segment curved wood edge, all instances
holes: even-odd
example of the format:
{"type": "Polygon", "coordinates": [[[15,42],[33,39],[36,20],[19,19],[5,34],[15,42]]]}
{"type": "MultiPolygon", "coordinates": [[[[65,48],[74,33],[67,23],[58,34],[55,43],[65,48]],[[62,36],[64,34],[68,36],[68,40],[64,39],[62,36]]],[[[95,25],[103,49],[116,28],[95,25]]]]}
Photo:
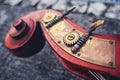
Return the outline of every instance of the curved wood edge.
{"type": "MultiPolygon", "coordinates": [[[[109,73],[114,76],[120,77],[120,64],[119,59],[120,61],[119,57],[120,59],[120,52],[119,54],[120,50],[120,46],[119,46],[120,44],[120,40],[119,42],[120,38],[120,34],[115,35],[103,34],[93,34],[93,36],[105,39],[110,39],[115,40],[115,44],[116,50],[115,48],[116,54],[116,68],[113,69],[111,68],[100,66],[89,63],[76,58],[70,55],[58,46],[51,38],[47,32],[42,24],[41,25],[42,29],[45,37],[48,42],[54,51],[56,51],[58,55],[64,59],[65,59],[70,62],[76,65],[81,66],[87,69],[87,68],[95,70],[104,72],[109,73]]],[[[36,22],[41,20],[44,15],[48,10],[43,10],[41,11],[37,11],[33,12],[23,18],[30,18],[35,20],[36,22]]],[[[71,20],[69,18],[65,18],[66,20],[67,21],[78,30],[84,33],[85,32],[87,31],[85,30],[79,26],[71,20]]],[[[57,11],[53,10],[49,10],[50,11],[57,13],[59,15],[60,15],[62,14],[57,11]]]]}

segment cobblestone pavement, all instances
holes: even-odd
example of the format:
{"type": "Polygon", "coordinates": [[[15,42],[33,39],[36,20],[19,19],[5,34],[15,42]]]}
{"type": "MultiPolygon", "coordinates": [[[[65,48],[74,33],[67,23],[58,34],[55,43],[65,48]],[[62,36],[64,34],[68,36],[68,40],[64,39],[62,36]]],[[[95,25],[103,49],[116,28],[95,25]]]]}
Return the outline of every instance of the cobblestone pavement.
{"type": "Polygon", "coordinates": [[[65,69],[57,60],[54,55],[51,51],[51,49],[47,43],[46,41],[46,44],[42,50],[42,51],[35,55],[31,57],[27,58],[19,58],[12,55],[4,46],[3,42],[6,34],[12,24],[12,23],[15,19],[19,18],[32,11],[38,10],[39,9],[50,8],[58,10],[62,12],[68,8],[69,7],[74,5],[78,8],[69,15],[67,16],[70,18],[79,25],[86,29],[88,29],[88,27],[90,24],[92,22],[98,19],[105,19],[106,22],[105,25],[95,31],[95,33],[103,33],[116,34],[120,33],[120,9],[120,5],[107,4],[99,3],[90,3],[88,8],[88,3],[84,2],[82,2],[79,0],[35,0],[0,0],[0,80],[85,80],[73,74],[65,69]]]}

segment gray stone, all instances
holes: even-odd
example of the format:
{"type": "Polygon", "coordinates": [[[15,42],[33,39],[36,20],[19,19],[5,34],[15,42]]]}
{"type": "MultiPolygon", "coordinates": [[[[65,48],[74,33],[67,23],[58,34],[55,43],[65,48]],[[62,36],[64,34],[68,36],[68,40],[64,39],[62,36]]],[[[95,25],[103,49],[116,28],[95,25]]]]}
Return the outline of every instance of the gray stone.
{"type": "Polygon", "coordinates": [[[67,0],[59,0],[55,5],[54,4],[52,8],[58,10],[65,10],[67,8],[66,1],[67,0]]]}
{"type": "Polygon", "coordinates": [[[41,5],[40,1],[36,7],[38,9],[44,9],[43,5],[41,5]]]}
{"type": "MultiPolygon", "coordinates": [[[[31,4],[30,0],[23,0],[21,6],[22,8],[31,6],[31,4]]],[[[35,0],[33,0],[33,1],[34,1],[35,0]]]]}
{"type": "Polygon", "coordinates": [[[37,5],[35,4],[37,4],[41,1],[39,0],[26,0],[22,1],[22,2],[21,6],[24,7],[28,7],[32,6],[33,7],[37,5]]]}
{"type": "Polygon", "coordinates": [[[17,66],[18,66],[22,63],[19,61],[15,61],[14,65],[15,64],[17,66]]]}
{"type": "Polygon", "coordinates": [[[22,0],[6,0],[3,2],[12,6],[14,6],[20,3],[22,0]]]}
{"type": "Polygon", "coordinates": [[[2,44],[0,41],[0,46],[1,48],[2,44]]]}
{"type": "Polygon", "coordinates": [[[37,9],[41,9],[46,8],[50,6],[54,6],[56,4],[57,0],[51,0],[53,1],[49,0],[41,0],[41,2],[39,2],[38,6],[37,4],[37,9]]]}
{"type": "Polygon", "coordinates": [[[76,11],[82,13],[86,12],[87,6],[87,2],[85,2],[78,0],[77,1],[73,0],[71,2],[71,4],[74,6],[76,6],[76,10],[74,12],[76,11]]]}
{"type": "Polygon", "coordinates": [[[81,1],[79,5],[78,11],[81,13],[87,12],[86,11],[88,7],[87,3],[88,4],[87,2],[83,2],[81,1]]]}
{"type": "Polygon", "coordinates": [[[91,3],[89,9],[88,8],[88,13],[92,13],[96,16],[98,17],[103,14],[104,11],[106,10],[107,6],[102,3],[91,3]]]}
{"type": "Polygon", "coordinates": [[[88,6],[87,5],[83,5],[85,6],[81,6],[79,9],[79,12],[82,13],[86,12],[88,6]]]}
{"type": "Polygon", "coordinates": [[[105,12],[105,17],[110,18],[116,18],[116,14],[111,12],[107,12],[106,14],[105,12]]]}
{"type": "Polygon", "coordinates": [[[52,5],[53,4],[54,6],[54,2],[55,3],[59,0],[51,0],[53,1],[49,0],[41,0],[41,4],[52,5]]]}
{"type": "Polygon", "coordinates": [[[0,0],[1,3],[3,0],[0,0]]]}
{"type": "MultiPolygon", "coordinates": [[[[39,0],[30,0],[31,7],[32,6],[33,6],[37,4],[37,3],[41,1],[39,0]]],[[[47,0],[43,0],[45,1],[47,0]]]]}
{"type": "Polygon", "coordinates": [[[4,22],[7,20],[8,16],[7,17],[6,12],[7,11],[3,10],[1,11],[0,12],[0,24],[6,23],[4,22]]]}
{"type": "Polygon", "coordinates": [[[107,11],[105,14],[105,17],[109,18],[113,18],[120,19],[120,13],[119,15],[120,11],[120,5],[114,5],[116,6],[111,6],[107,11]]]}
{"type": "Polygon", "coordinates": [[[78,5],[82,3],[82,1],[78,0],[71,0],[71,2],[69,2],[73,5],[78,5]]]}

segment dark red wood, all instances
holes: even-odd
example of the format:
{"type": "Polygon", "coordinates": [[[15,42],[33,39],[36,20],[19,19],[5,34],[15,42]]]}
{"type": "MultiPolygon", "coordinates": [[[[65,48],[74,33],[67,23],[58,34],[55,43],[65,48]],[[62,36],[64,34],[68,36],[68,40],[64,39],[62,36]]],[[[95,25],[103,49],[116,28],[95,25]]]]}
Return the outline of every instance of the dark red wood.
{"type": "Polygon", "coordinates": [[[42,49],[45,43],[45,41],[44,37],[42,33],[42,28],[41,30],[40,24],[32,19],[28,18],[27,18],[20,20],[21,19],[16,20],[13,24],[13,25],[10,29],[5,38],[5,39],[4,43],[6,47],[10,50],[10,53],[11,51],[13,55],[20,57],[28,57],[33,55],[42,49]]]}
{"type": "MultiPolygon", "coordinates": [[[[49,35],[46,30],[44,26],[40,23],[43,33],[46,39],[54,51],[56,55],[59,60],[63,65],[64,66],[69,70],[74,73],[85,78],[90,79],[95,79],[86,71],[91,70],[97,71],[103,74],[104,76],[104,74],[108,75],[108,74],[113,76],[118,77],[120,78],[120,61],[119,63],[120,59],[120,34],[115,35],[103,34],[95,34],[92,36],[100,38],[105,39],[115,40],[115,53],[116,51],[115,61],[116,65],[115,68],[111,68],[97,65],[81,60],[69,54],[65,51],[59,46],[55,43],[55,42],[49,35]]],[[[35,24],[33,25],[31,21],[30,20],[31,18],[34,22],[41,22],[41,20],[44,15],[48,10],[41,10],[40,11],[36,11],[29,14],[23,17],[22,19],[30,26],[35,26],[35,24]]],[[[8,37],[8,34],[5,40],[5,44],[9,49],[10,47],[10,51],[14,53],[16,55],[20,54],[25,55],[28,49],[27,48],[26,52],[17,52],[19,51],[23,49],[24,49],[25,51],[26,47],[20,46],[21,48],[16,52],[13,51],[15,51],[14,48],[17,49],[15,48],[20,47],[18,45],[16,46],[11,45],[11,42],[7,41],[6,41],[8,37]]],[[[87,31],[85,30],[79,26],[71,20],[69,18],[65,18],[65,20],[71,24],[76,29],[84,33],[87,31]]],[[[29,43],[28,42],[32,35],[31,35],[25,39],[24,40],[21,44],[20,42],[19,45],[23,45],[27,43],[28,43],[29,46],[31,44],[29,43]]],[[[62,14],[58,12],[53,10],[49,10],[50,11],[56,13],[60,16],[62,14]]],[[[40,37],[42,33],[39,34],[35,37],[36,38],[40,37]]],[[[41,43],[41,38],[39,39],[34,39],[39,42],[40,41],[41,43]]],[[[29,42],[31,42],[31,43],[36,41],[33,40],[29,42]]],[[[36,44],[32,44],[33,47],[36,44]]],[[[17,42],[14,44],[18,44],[17,42]]],[[[36,35],[35,33],[34,37],[36,35]]],[[[33,39],[35,38],[32,38],[33,39]]]]}
{"type": "MultiPolygon", "coordinates": [[[[120,41],[120,34],[116,35],[101,34],[94,34],[95,37],[100,37],[98,38],[106,39],[115,40],[116,54],[115,59],[116,57],[115,61],[116,63],[116,67],[114,68],[115,69],[111,68],[100,66],[93,64],[90,63],[76,58],[72,56],[62,49],[60,49],[62,48],[58,46],[51,38],[44,28],[45,27],[42,27],[44,34],[48,42],[53,49],[56,53],[58,55],[64,59],[70,62],[71,63],[72,63],[79,66],[79,67],[83,67],[87,69],[87,68],[90,69],[97,71],[103,72],[109,74],[113,76],[120,77],[120,61],[119,63],[120,56],[119,51],[120,53],[120,45],[119,47],[120,43],[119,39],[120,41]]],[[[85,33],[87,31],[81,28],[81,27],[77,25],[69,19],[67,17],[66,20],[78,30],[80,30],[80,31],[85,33]]]]}

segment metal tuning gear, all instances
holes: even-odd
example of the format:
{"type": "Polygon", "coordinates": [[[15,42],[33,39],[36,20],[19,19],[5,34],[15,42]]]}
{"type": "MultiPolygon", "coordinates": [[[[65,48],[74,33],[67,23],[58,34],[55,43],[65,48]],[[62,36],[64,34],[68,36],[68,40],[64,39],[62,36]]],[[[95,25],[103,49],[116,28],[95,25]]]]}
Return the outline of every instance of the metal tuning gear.
{"type": "Polygon", "coordinates": [[[57,17],[58,16],[54,13],[48,11],[43,18],[43,22],[46,23],[50,22],[51,21],[57,17]]]}
{"type": "Polygon", "coordinates": [[[72,31],[74,32],[71,32],[67,34],[63,37],[63,41],[65,45],[69,47],[74,45],[80,38],[80,34],[76,31],[72,31]]]}
{"type": "Polygon", "coordinates": [[[104,23],[104,20],[99,20],[91,24],[90,28],[88,32],[84,34],[83,35],[81,38],[71,49],[72,52],[75,53],[85,44],[89,37],[90,35],[91,37],[92,32],[98,27],[104,23]]]}
{"type": "Polygon", "coordinates": [[[48,22],[46,26],[48,28],[52,26],[53,25],[58,22],[71,12],[77,7],[73,7],[71,8],[61,16],[59,17],[57,17],[48,22]]]}

